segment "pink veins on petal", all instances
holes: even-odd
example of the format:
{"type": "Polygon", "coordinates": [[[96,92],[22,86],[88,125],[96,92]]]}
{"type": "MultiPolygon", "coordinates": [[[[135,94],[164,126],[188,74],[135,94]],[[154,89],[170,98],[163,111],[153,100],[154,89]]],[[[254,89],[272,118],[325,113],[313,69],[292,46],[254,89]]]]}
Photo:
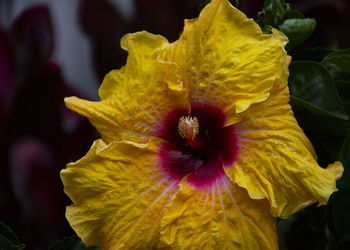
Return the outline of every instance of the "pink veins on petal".
{"type": "Polygon", "coordinates": [[[198,104],[192,106],[191,111],[184,109],[175,109],[167,114],[157,135],[166,141],[161,146],[159,152],[159,159],[162,169],[168,174],[171,179],[178,181],[187,176],[190,183],[198,187],[208,187],[225,175],[223,167],[231,166],[235,160],[238,152],[238,145],[237,140],[233,126],[225,126],[226,122],[226,115],[222,110],[210,104],[198,104]],[[178,128],[178,124],[182,117],[194,117],[198,120],[199,130],[195,137],[195,143],[191,143],[180,135],[178,128]]]}

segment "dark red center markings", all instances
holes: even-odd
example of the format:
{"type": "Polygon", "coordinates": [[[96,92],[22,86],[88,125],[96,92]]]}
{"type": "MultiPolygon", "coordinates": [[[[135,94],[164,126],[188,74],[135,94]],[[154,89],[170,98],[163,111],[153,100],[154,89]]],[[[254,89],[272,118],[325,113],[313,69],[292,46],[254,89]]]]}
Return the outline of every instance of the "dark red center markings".
{"type": "Polygon", "coordinates": [[[179,181],[186,176],[191,183],[199,187],[205,187],[209,186],[225,174],[223,167],[232,165],[236,158],[238,151],[237,139],[234,130],[233,126],[225,126],[226,122],[226,115],[221,109],[209,104],[192,105],[192,110],[178,109],[172,110],[165,118],[159,131],[158,136],[166,141],[161,146],[159,152],[159,157],[160,163],[164,171],[173,179],[179,181]],[[199,131],[195,138],[195,143],[190,143],[178,133],[178,127],[179,121],[182,116],[187,117],[195,117],[198,119],[199,131]]]}

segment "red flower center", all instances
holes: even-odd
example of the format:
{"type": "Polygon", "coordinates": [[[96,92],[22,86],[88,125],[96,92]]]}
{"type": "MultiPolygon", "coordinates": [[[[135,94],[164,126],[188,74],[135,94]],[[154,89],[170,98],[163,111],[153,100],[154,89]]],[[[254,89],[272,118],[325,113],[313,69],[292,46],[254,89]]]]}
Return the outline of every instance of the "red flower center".
{"type": "Polygon", "coordinates": [[[210,104],[198,104],[192,106],[191,111],[183,109],[176,109],[171,111],[164,119],[160,130],[158,136],[166,141],[161,145],[159,153],[160,163],[163,169],[171,178],[179,181],[186,176],[188,176],[188,180],[193,184],[200,187],[204,187],[210,185],[225,174],[223,168],[225,166],[231,166],[235,159],[238,151],[237,140],[233,126],[225,126],[226,122],[226,115],[222,110],[210,104]]]}

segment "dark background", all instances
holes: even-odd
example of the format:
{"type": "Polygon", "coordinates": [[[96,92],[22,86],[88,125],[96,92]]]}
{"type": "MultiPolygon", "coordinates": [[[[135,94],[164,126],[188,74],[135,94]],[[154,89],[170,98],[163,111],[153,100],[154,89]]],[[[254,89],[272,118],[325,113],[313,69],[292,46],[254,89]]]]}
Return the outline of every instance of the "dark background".
{"type": "MultiPolygon", "coordinates": [[[[0,0],[0,197],[0,219],[16,232],[22,242],[26,244],[28,249],[45,249],[56,240],[74,234],[64,216],[65,207],[71,201],[64,195],[59,173],[68,162],[77,160],[86,153],[98,135],[88,121],[65,108],[63,102],[63,97],[74,95],[84,98],[97,100],[97,89],[106,73],[125,64],[126,53],[120,49],[119,41],[124,34],[142,30],[165,36],[169,41],[177,40],[182,30],[184,18],[198,17],[200,0],[130,0],[129,8],[125,8],[125,1],[121,0],[40,1],[0,0]]],[[[289,2],[306,16],[315,18],[317,22],[316,30],[304,47],[308,48],[321,46],[335,48],[350,48],[350,0],[297,0],[289,2]]],[[[238,7],[249,17],[255,18],[263,3],[261,0],[241,0],[238,7]]]]}

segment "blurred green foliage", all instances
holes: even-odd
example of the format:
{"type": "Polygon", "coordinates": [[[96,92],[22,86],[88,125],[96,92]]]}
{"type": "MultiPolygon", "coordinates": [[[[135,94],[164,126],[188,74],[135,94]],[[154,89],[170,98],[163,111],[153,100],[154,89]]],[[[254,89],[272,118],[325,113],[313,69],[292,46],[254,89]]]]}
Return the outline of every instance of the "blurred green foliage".
{"type": "Polygon", "coordinates": [[[19,242],[19,240],[15,233],[3,223],[1,221],[0,223],[0,250],[19,250],[24,249],[25,245],[19,242]]]}
{"type": "Polygon", "coordinates": [[[283,0],[265,0],[262,10],[258,14],[258,19],[256,20],[259,25],[264,33],[271,33],[272,28],[278,29],[284,33],[289,38],[289,42],[286,47],[286,51],[290,51],[304,42],[308,39],[315,29],[316,25],[315,19],[311,18],[305,18],[303,14],[299,10],[292,9],[291,5],[287,3],[283,0]]]}
{"type": "Polygon", "coordinates": [[[291,104],[296,108],[300,107],[308,110],[313,113],[318,113],[322,115],[327,115],[346,120],[350,120],[346,111],[333,80],[330,74],[322,64],[314,61],[292,61],[292,62],[289,68],[290,74],[289,81],[289,85],[291,96],[291,104]]]}
{"type": "Polygon", "coordinates": [[[304,15],[282,0],[266,0],[263,6],[263,10],[259,13],[257,21],[264,33],[270,33],[272,28],[278,29],[288,36],[289,42],[286,48],[288,54],[292,56],[292,62],[289,68],[290,74],[288,82],[290,88],[291,98],[290,102],[298,122],[309,138],[314,146],[318,156],[318,163],[323,167],[338,160],[342,161],[344,168],[344,174],[337,184],[339,191],[333,194],[327,206],[311,206],[284,220],[279,220],[279,241],[280,249],[331,249],[350,249],[350,123],[349,119],[350,113],[350,49],[340,50],[325,48],[303,49],[298,47],[310,37],[316,26],[315,20],[311,18],[305,18],[304,15]]]}
{"type": "MultiPolygon", "coordinates": [[[[0,250],[21,250],[25,248],[25,245],[19,242],[19,240],[15,233],[3,223],[1,221],[0,223],[0,250]]],[[[49,250],[98,250],[101,248],[94,246],[86,247],[79,237],[75,236],[71,236],[58,241],[52,244],[48,249],[49,250]]]]}
{"type": "Polygon", "coordinates": [[[71,236],[73,237],[68,237],[58,241],[51,245],[48,250],[90,250],[99,250],[100,248],[95,246],[87,247],[85,245],[77,236],[71,236]]]}
{"type": "Polygon", "coordinates": [[[350,49],[346,49],[342,50],[338,50],[328,54],[324,59],[326,61],[334,64],[338,66],[345,71],[350,74],[350,49]]]}

